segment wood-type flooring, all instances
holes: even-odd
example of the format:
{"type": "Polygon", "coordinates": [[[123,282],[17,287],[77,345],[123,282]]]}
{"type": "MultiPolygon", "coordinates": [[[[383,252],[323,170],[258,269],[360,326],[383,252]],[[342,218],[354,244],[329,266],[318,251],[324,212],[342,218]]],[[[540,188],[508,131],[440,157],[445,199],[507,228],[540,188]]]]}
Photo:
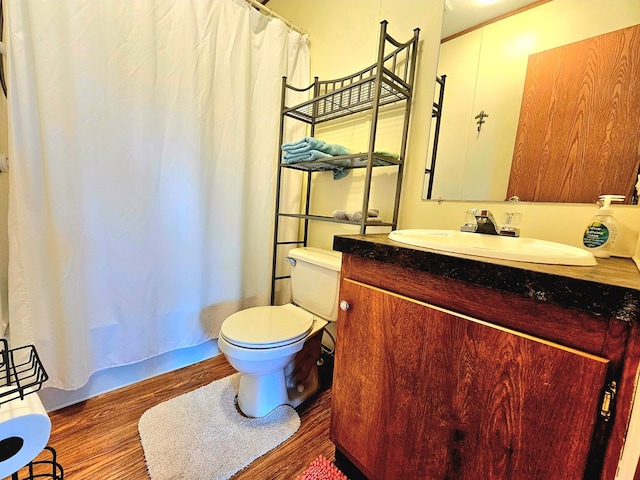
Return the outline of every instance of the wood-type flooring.
{"type": "MultiPolygon", "coordinates": [[[[171,372],[129,386],[50,413],[52,432],[48,445],[56,450],[58,463],[64,467],[64,480],[149,480],[138,432],[138,420],[146,410],[157,404],[236,372],[221,355],[211,359],[171,372]]],[[[329,438],[331,382],[325,380],[325,387],[309,401],[297,408],[301,421],[301,427],[291,438],[235,475],[232,480],[294,480],[319,454],[334,461],[334,447],[329,438]]],[[[215,451],[202,454],[215,455],[215,451]]]]}

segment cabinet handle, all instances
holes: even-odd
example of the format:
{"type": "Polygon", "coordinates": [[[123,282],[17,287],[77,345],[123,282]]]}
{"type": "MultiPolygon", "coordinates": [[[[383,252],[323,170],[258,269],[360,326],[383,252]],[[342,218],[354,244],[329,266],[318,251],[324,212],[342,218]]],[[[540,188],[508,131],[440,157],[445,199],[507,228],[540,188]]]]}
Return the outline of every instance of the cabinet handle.
{"type": "Polygon", "coordinates": [[[346,300],[342,300],[340,303],[340,308],[342,311],[346,311],[349,310],[350,306],[348,302],[346,300]]]}

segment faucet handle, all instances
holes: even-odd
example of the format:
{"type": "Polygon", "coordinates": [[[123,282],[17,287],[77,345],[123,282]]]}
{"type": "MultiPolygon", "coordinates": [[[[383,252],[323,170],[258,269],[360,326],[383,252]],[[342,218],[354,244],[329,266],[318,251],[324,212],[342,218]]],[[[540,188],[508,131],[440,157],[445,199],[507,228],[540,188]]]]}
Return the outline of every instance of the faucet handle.
{"type": "Polygon", "coordinates": [[[504,236],[519,237],[520,233],[519,227],[522,220],[522,214],[518,212],[503,212],[501,219],[501,223],[500,230],[499,234],[504,236]]]}
{"type": "Polygon", "coordinates": [[[465,212],[465,223],[461,226],[460,231],[464,232],[468,232],[475,233],[477,229],[476,209],[470,209],[465,212]]]}

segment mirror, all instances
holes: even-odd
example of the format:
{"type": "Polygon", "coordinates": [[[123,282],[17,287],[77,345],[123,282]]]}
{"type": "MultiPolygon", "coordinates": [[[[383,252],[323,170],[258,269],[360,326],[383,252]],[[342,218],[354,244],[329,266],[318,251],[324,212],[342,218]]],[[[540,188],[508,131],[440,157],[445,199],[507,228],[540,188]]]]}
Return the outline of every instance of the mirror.
{"type": "MultiPolygon", "coordinates": [[[[580,0],[553,0],[485,25],[441,44],[438,75],[446,75],[441,120],[437,144],[434,137],[437,128],[432,123],[430,149],[435,149],[435,164],[430,197],[428,193],[431,174],[426,172],[422,198],[436,200],[503,201],[507,199],[513,152],[517,134],[529,56],[634,25],[640,24],[640,4],[635,0],[594,0],[587,2],[580,0]]],[[[561,198],[551,198],[540,201],[577,203],[586,201],[565,195],[561,198]]],[[[625,161],[633,162],[633,171],[637,173],[640,156],[637,152],[625,161]]],[[[425,172],[432,170],[431,150],[426,159],[425,172]]],[[[603,118],[603,130],[611,119],[603,118]]],[[[637,111],[632,113],[637,122],[637,111]]]]}

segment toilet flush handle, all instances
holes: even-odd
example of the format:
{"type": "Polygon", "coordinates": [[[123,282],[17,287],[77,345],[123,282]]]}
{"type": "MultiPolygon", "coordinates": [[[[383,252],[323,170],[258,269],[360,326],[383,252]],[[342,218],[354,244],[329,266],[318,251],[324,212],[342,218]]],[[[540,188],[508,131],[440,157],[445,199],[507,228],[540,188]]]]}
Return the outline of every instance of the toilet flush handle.
{"type": "Polygon", "coordinates": [[[342,300],[340,303],[340,308],[342,311],[346,311],[349,310],[350,306],[350,305],[346,300],[342,300]]]}
{"type": "Polygon", "coordinates": [[[285,259],[291,266],[295,266],[296,264],[296,260],[294,258],[290,257],[285,257],[285,259]]]}

